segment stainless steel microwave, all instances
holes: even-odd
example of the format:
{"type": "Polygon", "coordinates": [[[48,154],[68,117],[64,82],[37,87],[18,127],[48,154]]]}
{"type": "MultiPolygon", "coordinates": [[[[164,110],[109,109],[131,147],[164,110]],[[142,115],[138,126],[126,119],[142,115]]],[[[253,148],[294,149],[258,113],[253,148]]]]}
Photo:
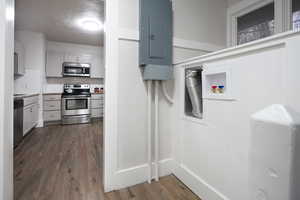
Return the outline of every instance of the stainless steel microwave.
{"type": "Polygon", "coordinates": [[[63,76],[66,77],[90,77],[90,72],[91,64],[85,63],[66,62],[65,62],[63,64],[63,76]]]}

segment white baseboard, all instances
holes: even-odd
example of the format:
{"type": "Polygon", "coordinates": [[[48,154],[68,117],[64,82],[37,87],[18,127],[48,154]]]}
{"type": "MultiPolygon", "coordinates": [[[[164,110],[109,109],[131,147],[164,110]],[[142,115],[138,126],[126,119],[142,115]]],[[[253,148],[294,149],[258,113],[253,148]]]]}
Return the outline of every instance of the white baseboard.
{"type": "MultiPolygon", "coordinates": [[[[211,185],[206,182],[185,166],[179,164],[170,158],[170,159],[161,160],[159,163],[159,175],[160,177],[169,175],[173,174],[177,177],[193,191],[197,195],[201,198],[205,200],[231,200],[211,185]]],[[[148,167],[147,163],[142,165],[136,166],[131,168],[120,170],[116,173],[117,180],[117,185],[115,185],[114,190],[116,190],[128,187],[142,183],[146,182],[148,177],[148,167]]],[[[154,163],[152,163],[153,167],[154,170],[154,163]]]]}
{"type": "Polygon", "coordinates": [[[204,180],[202,179],[184,165],[180,165],[174,162],[174,166],[176,166],[173,173],[177,177],[185,184],[197,195],[202,199],[207,200],[231,200],[215,188],[204,180]]]}
{"type": "MultiPolygon", "coordinates": [[[[148,177],[148,166],[147,164],[143,164],[138,166],[126,169],[120,170],[116,173],[117,181],[116,190],[128,187],[142,183],[146,182],[148,177]]],[[[164,159],[159,162],[159,175],[160,177],[165,176],[172,174],[173,168],[174,170],[174,163],[173,159],[164,159]]],[[[152,169],[154,169],[154,163],[152,163],[152,169]]]]}

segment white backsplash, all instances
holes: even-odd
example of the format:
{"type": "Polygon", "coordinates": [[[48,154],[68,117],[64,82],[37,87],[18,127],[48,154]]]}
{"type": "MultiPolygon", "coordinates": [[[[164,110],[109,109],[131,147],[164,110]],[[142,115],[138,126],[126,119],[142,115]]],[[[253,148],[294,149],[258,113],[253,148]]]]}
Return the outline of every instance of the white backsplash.
{"type": "Polygon", "coordinates": [[[46,93],[61,93],[63,90],[63,85],[66,84],[90,84],[91,88],[91,92],[95,91],[94,90],[94,88],[99,87],[99,88],[104,87],[104,79],[97,79],[83,78],[71,77],[69,78],[48,78],[47,77],[46,82],[44,85],[43,92],[46,93]]]}

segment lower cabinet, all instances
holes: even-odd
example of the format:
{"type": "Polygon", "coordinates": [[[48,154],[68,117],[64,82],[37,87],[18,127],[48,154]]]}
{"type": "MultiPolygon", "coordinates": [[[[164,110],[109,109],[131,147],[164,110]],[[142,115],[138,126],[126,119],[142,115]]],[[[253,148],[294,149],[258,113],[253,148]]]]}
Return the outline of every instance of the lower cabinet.
{"type": "Polygon", "coordinates": [[[99,118],[103,117],[103,109],[99,108],[94,108],[96,109],[92,109],[92,118],[99,118]]]}
{"type": "Polygon", "coordinates": [[[92,118],[102,118],[104,115],[104,94],[93,94],[91,100],[92,114],[92,118]]]}
{"type": "Polygon", "coordinates": [[[23,116],[23,136],[24,136],[33,128],[37,125],[38,121],[38,102],[35,102],[31,104],[24,107],[23,116]]]}
{"type": "Polygon", "coordinates": [[[60,121],[61,119],[61,111],[45,111],[44,114],[44,120],[47,122],[56,121],[60,121]]]}
{"type": "Polygon", "coordinates": [[[44,120],[47,124],[49,122],[51,123],[56,122],[54,123],[60,122],[61,118],[61,94],[44,94],[43,97],[43,114],[44,120]]]}

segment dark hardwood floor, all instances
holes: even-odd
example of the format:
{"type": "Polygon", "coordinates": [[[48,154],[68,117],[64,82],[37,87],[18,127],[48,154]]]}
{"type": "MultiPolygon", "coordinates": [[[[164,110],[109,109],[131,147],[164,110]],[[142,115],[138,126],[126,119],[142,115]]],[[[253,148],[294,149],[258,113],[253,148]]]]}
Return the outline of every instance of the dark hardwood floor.
{"type": "Polygon", "coordinates": [[[103,163],[102,158],[102,129],[103,125],[101,120],[91,124],[64,126],[52,126],[36,129],[15,149],[14,156],[14,199],[17,200],[200,200],[186,186],[173,176],[162,177],[159,182],[154,182],[151,184],[145,183],[121,190],[108,193],[103,193],[102,174],[103,163]]]}

